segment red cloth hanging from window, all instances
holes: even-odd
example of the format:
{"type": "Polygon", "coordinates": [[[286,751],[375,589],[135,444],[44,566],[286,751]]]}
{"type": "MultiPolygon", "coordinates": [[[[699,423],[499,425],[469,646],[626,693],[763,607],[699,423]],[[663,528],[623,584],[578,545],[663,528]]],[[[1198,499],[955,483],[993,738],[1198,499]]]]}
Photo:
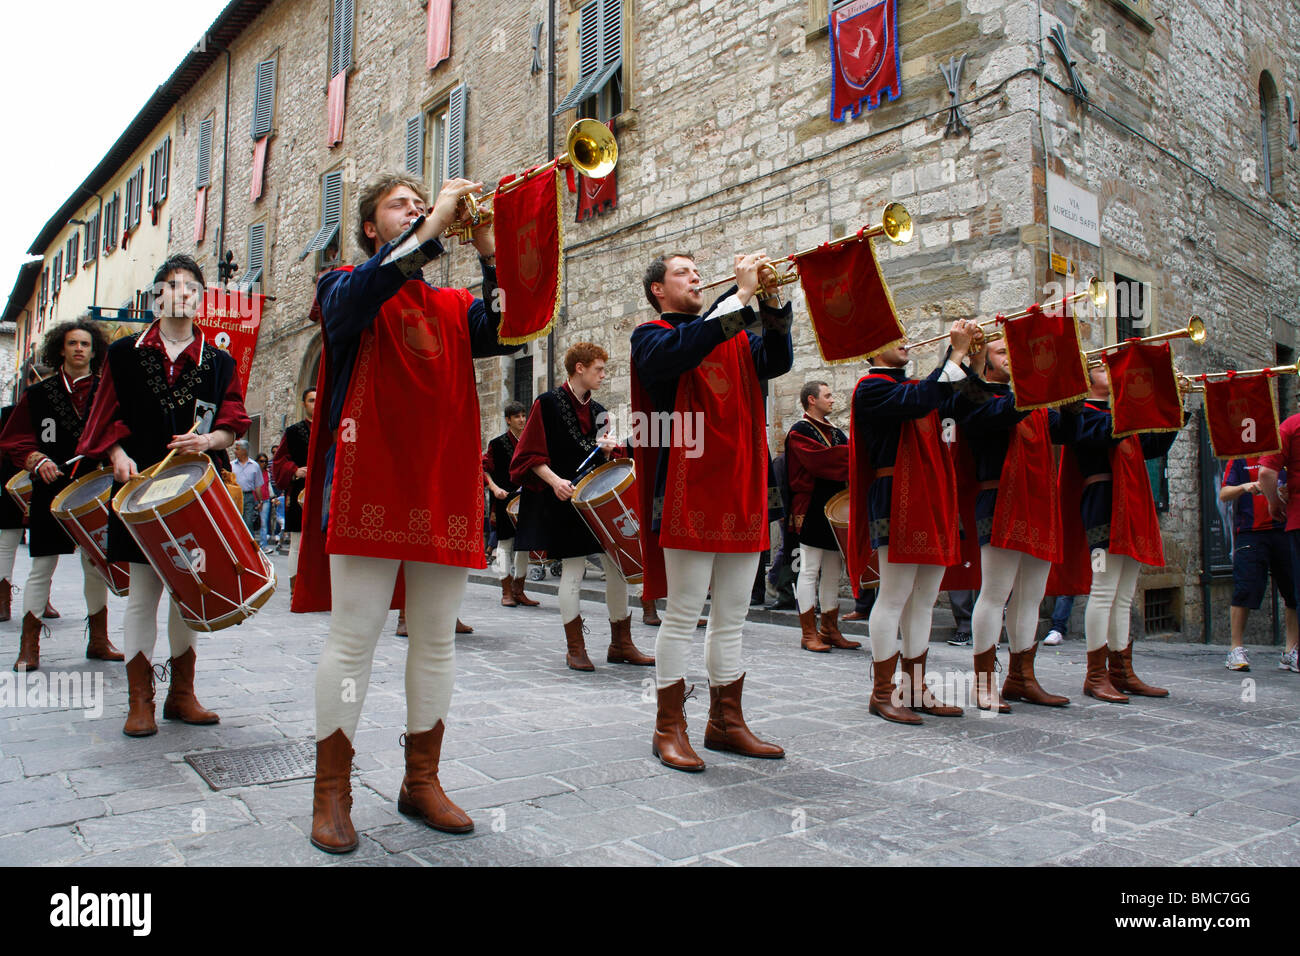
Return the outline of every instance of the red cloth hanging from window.
{"type": "Polygon", "coordinates": [[[347,70],[342,70],[332,78],[329,84],[327,102],[327,120],[328,124],[327,139],[327,146],[332,148],[340,144],[343,138],[344,125],[347,70]]]}
{"type": "Polygon", "coordinates": [[[451,0],[428,0],[427,21],[427,69],[431,70],[450,56],[451,28],[451,0]]]}

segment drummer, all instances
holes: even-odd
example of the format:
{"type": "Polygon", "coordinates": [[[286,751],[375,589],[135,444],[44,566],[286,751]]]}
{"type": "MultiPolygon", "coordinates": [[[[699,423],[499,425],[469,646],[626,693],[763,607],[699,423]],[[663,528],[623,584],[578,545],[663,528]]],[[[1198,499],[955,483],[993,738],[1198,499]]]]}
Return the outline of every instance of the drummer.
{"type": "Polygon", "coordinates": [[[518,486],[510,480],[510,465],[521,434],[525,428],[528,408],[520,402],[512,401],[505,405],[503,412],[507,430],[489,441],[482,458],[484,482],[492,499],[491,505],[498,538],[498,570],[501,575],[502,607],[536,606],[540,603],[527,596],[524,590],[527,575],[529,554],[527,550],[517,550],[513,547],[515,530],[513,520],[508,513],[508,504],[512,495],[518,491],[518,486]]]}
{"type": "MultiPolygon", "coordinates": [[[[204,331],[193,322],[204,294],[204,276],[198,264],[188,255],[173,255],[155,273],[152,289],[152,309],[157,319],[143,332],[114,341],[107,350],[108,360],[77,451],[93,459],[108,458],[114,467],[115,491],[130,478],[162,460],[169,452],[207,454],[219,469],[229,468],[226,450],[251,424],[243,404],[243,390],[230,355],[207,342],[204,331]]],[[[124,621],[125,653],[129,692],[129,712],[122,732],[131,737],[156,734],[152,657],[157,635],[157,609],[164,585],[115,513],[109,521],[108,560],[130,562],[130,591],[124,621]]],[[[196,632],[185,624],[174,601],[169,601],[170,684],[162,716],[201,725],[218,723],[218,715],[201,707],[194,693],[196,632]]]]}
{"type": "MultiPolygon", "coordinates": [[[[73,457],[96,386],[105,353],[105,342],[99,326],[87,316],[55,325],[45,336],[40,361],[59,368],[57,372],[25,390],[0,436],[0,448],[8,460],[33,474],[29,522],[29,547],[32,563],[23,593],[23,613],[19,655],[12,670],[27,671],[39,668],[39,644],[43,627],[40,618],[49,598],[52,579],[60,555],[74,553],[75,544],[51,513],[51,502],[70,482],[72,469],[64,464],[73,457]]],[[[107,584],[82,551],[81,559],[89,632],[86,658],[121,662],[123,655],[109,642],[107,626],[107,584]]],[[[83,466],[82,473],[92,470],[83,466]]]]}
{"type": "Polygon", "coordinates": [[[608,355],[602,347],[589,342],[577,342],[568,349],[564,361],[569,380],[537,398],[515,450],[510,469],[510,479],[522,485],[518,527],[514,542],[515,551],[546,550],[549,559],[563,559],[558,597],[567,646],[566,664],[578,672],[595,670],[586,652],[583,621],[580,612],[580,592],[587,555],[599,552],[604,571],[611,638],[607,662],[651,666],[655,659],[641,654],[631,640],[627,582],[615,562],[603,550],[578,510],[571,504],[580,467],[601,457],[613,457],[619,446],[606,430],[607,412],[591,395],[605,380],[608,355]]]}

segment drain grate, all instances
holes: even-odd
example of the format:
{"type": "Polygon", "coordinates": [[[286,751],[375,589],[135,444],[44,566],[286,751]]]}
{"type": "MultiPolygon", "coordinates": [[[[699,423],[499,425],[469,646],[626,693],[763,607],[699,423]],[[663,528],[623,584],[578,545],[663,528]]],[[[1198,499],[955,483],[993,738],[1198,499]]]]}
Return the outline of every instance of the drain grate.
{"type": "Polygon", "coordinates": [[[213,790],[265,784],[314,777],[315,743],[311,740],[190,754],[183,757],[213,790]]]}

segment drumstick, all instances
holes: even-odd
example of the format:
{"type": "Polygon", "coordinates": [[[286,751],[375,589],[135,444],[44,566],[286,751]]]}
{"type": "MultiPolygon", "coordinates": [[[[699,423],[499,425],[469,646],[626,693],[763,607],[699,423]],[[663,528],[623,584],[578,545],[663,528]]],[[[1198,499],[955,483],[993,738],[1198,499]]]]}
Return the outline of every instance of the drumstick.
{"type": "MultiPolygon", "coordinates": [[[[160,474],[169,462],[177,453],[180,449],[172,449],[159,464],[154,471],[155,475],[160,474]]],[[[196,419],[194,425],[184,434],[188,435],[194,433],[199,426],[200,420],[196,419]]]]}
{"type": "Polygon", "coordinates": [[[73,466],[69,476],[69,477],[74,479],[80,462],[84,459],[85,455],[78,455],[65,462],[65,467],[69,465],[73,466]]]}
{"type": "Polygon", "coordinates": [[[601,450],[598,446],[581,464],[575,472],[575,479],[580,475],[586,467],[596,456],[601,450]]]}

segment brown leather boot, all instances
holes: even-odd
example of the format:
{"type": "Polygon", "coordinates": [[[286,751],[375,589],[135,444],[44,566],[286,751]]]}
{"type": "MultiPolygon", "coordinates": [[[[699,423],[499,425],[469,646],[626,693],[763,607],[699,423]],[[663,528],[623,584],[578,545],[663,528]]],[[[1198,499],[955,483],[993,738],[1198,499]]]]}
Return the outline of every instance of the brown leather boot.
{"type": "Polygon", "coordinates": [[[350,781],[352,760],[354,753],[351,743],[340,727],[325,739],[316,741],[316,756],[311,843],[322,851],[338,854],[350,852],[356,849],[358,841],[350,816],[352,805],[350,781]]]}
{"type": "Polygon", "coordinates": [[[643,614],[643,624],[651,626],[658,626],[662,623],[657,613],[655,601],[646,599],[644,597],[640,600],[643,614]]]}
{"type": "Polygon", "coordinates": [[[138,652],[126,666],[128,681],[128,713],[123,729],[125,735],[135,737],[151,736],[157,733],[154,706],[154,673],[152,664],[143,652],[138,652]]]}
{"type": "Polygon", "coordinates": [[[501,605],[505,607],[516,607],[518,604],[513,595],[513,576],[507,576],[501,580],[502,594],[501,601],[501,605]]]}
{"type": "Polygon", "coordinates": [[[570,669],[587,672],[595,670],[586,652],[583,621],[580,615],[564,624],[567,648],[566,663],[570,669]]]}
{"type": "Polygon", "coordinates": [[[872,660],[874,683],[868,706],[869,712],[889,721],[907,724],[923,724],[922,718],[911,710],[901,704],[902,697],[898,693],[893,678],[899,661],[900,653],[896,653],[884,661],[872,660]]]}
{"type": "Polygon", "coordinates": [[[652,753],[665,766],[687,772],[698,772],[705,770],[705,763],[694,751],[688,739],[684,704],[691,694],[686,690],[684,678],[673,684],[657,690],[657,707],[656,722],[652,740],[652,753]]]}
{"type": "Polygon", "coordinates": [[[456,621],[455,632],[457,634],[469,634],[474,632],[474,630],[471,626],[464,624],[458,617],[456,621]]]}
{"type": "Polygon", "coordinates": [[[290,596],[291,602],[294,595],[294,591],[296,582],[296,575],[290,575],[289,582],[290,596]]]}
{"type": "Polygon", "coordinates": [[[858,649],[862,646],[860,642],[850,641],[843,636],[838,627],[839,607],[828,610],[823,610],[821,616],[821,624],[817,631],[818,635],[823,642],[834,648],[845,649],[858,649]]]}
{"type": "Polygon", "coordinates": [[[1039,645],[1036,641],[1029,650],[1021,652],[1011,652],[1009,668],[1000,693],[1004,699],[1019,701],[1046,706],[1060,707],[1070,704],[1067,697],[1046,692],[1037,681],[1034,671],[1034,662],[1039,645]]]}
{"type": "Polygon", "coordinates": [[[398,811],[404,815],[418,817],[431,828],[450,833],[466,833],[474,830],[474,824],[470,817],[447,797],[440,784],[438,774],[442,741],[445,728],[444,722],[440,720],[431,730],[421,733],[403,735],[401,741],[405,751],[406,772],[398,795],[398,811]]]}
{"type": "Polygon", "coordinates": [[[631,614],[621,621],[611,621],[611,643],[607,653],[607,663],[621,663],[640,666],[654,666],[655,658],[641,654],[632,641],[630,632],[631,614]]]}
{"type": "Polygon", "coordinates": [[[12,668],[16,672],[32,671],[39,669],[39,648],[41,632],[45,625],[32,613],[28,612],[24,616],[22,624],[19,655],[12,668]]]}
{"type": "Polygon", "coordinates": [[[61,614],[53,606],[51,602],[47,599],[46,606],[41,616],[46,619],[57,619],[61,618],[61,614]]]}
{"type": "Polygon", "coordinates": [[[399,637],[408,637],[408,629],[404,609],[400,610],[395,631],[395,635],[399,637]]]}
{"type": "Polygon", "coordinates": [[[1129,698],[1117,690],[1113,685],[1107,671],[1107,647],[1103,646],[1087,653],[1087,666],[1083,691],[1086,695],[1105,702],[1118,703],[1129,703],[1129,698]]]}
{"type": "Polygon", "coordinates": [[[975,679],[973,689],[977,707],[981,710],[990,710],[996,708],[995,712],[1001,714],[1010,713],[1012,708],[1000,698],[995,676],[997,646],[995,645],[983,652],[974,654],[974,673],[975,679]]]}
{"type": "Polygon", "coordinates": [[[745,722],[741,704],[744,678],[745,674],[729,684],[710,687],[710,711],[704,738],[705,747],[712,750],[729,752],[751,757],[773,759],[784,758],[785,752],[780,746],[761,740],[752,733],[745,722]]]}
{"type": "Polygon", "coordinates": [[[1108,651],[1109,676],[1111,685],[1119,692],[1135,696],[1154,697],[1169,697],[1169,690],[1146,684],[1134,673],[1132,665],[1132,641],[1121,652],[1108,651]]]}
{"type": "Polygon", "coordinates": [[[12,584],[7,578],[0,581],[0,622],[6,622],[11,619],[12,607],[12,584]]]}
{"type": "Polygon", "coordinates": [[[934,716],[957,717],[963,716],[963,709],[958,706],[944,704],[931,692],[925,682],[926,663],[928,655],[928,648],[919,657],[902,660],[902,677],[900,683],[903,704],[910,709],[934,716]]]}
{"type": "Polygon", "coordinates": [[[801,648],[808,651],[829,653],[831,649],[830,645],[821,640],[816,623],[816,610],[811,608],[799,614],[799,621],[801,629],[801,648]]]}
{"type": "Polygon", "coordinates": [[[109,641],[107,626],[107,608],[105,607],[98,612],[89,616],[88,621],[89,634],[86,652],[86,658],[113,661],[124,661],[124,655],[109,641]]]}
{"type": "Polygon", "coordinates": [[[521,577],[517,577],[513,579],[512,589],[513,597],[518,605],[527,607],[538,606],[540,602],[532,599],[525,594],[524,590],[525,578],[521,577]]]}
{"type": "Polygon", "coordinates": [[[194,648],[190,647],[179,657],[171,658],[169,663],[170,679],[168,694],[164,701],[163,714],[164,719],[178,719],[188,724],[199,725],[210,725],[219,723],[219,716],[215,713],[207,710],[198,702],[194,692],[194,679],[196,656],[194,648]]]}

